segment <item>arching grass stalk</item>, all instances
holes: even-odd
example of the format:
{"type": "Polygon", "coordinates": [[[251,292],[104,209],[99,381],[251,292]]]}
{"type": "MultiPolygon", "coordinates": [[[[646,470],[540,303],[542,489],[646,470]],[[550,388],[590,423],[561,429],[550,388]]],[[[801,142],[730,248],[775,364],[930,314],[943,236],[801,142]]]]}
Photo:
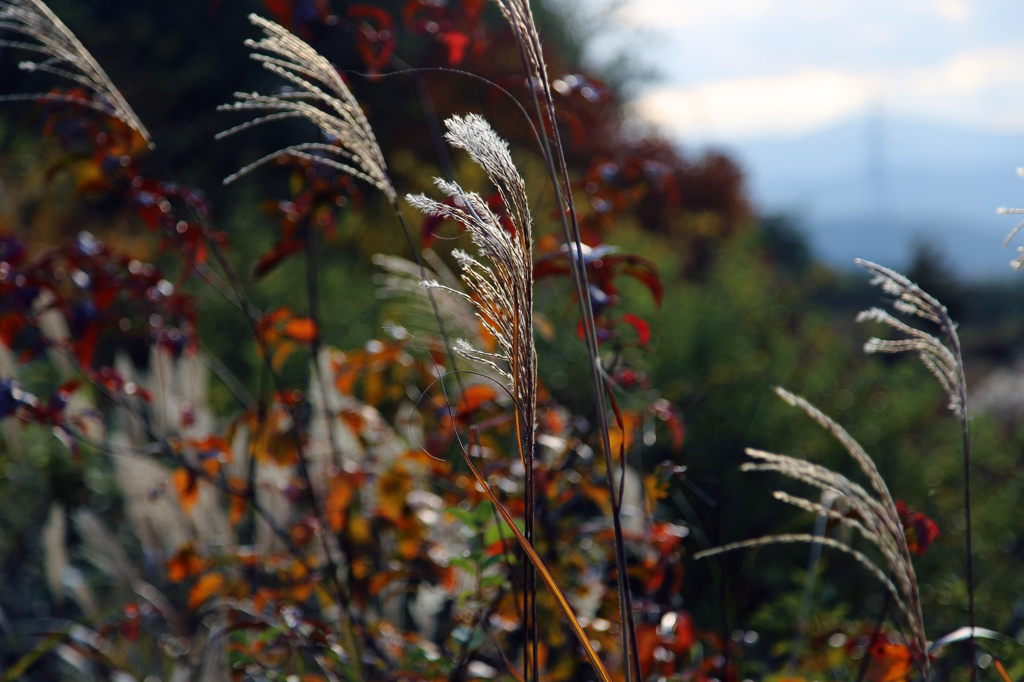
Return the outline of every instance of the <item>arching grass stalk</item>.
{"type": "MultiPolygon", "coordinates": [[[[590,365],[595,408],[607,472],[612,515],[618,583],[619,603],[622,620],[623,668],[626,682],[641,679],[637,649],[636,630],[625,555],[625,544],[621,524],[621,496],[617,494],[614,478],[605,392],[604,371],[601,362],[580,231],[549,78],[538,33],[529,0],[494,0],[511,27],[519,48],[541,134],[542,149],[553,187],[581,316],[590,365]],[[550,124],[553,141],[549,138],[545,118],[550,124]],[[545,99],[542,109],[538,94],[545,99]]],[[[537,664],[534,660],[534,678],[538,676],[537,664]]]]}
{"type": "Polygon", "coordinates": [[[46,59],[40,62],[24,61],[18,65],[24,71],[49,73],[72,81],[92,92],[94,97],[88,99],[70,94],[48,93],[19,94],[0,96],[0,101],[51,101],[73,103],[97,110],[121,121],[137,132],[154,149],[153,142],[146,128],[103,69],[78,39],[49,8],[42,0],[0,0],[0,27],[32,40],[32,42],[0,39],[0,47],[11,47],[44,55],[46,59]]]}
{"type": "Polygon", "coordinates": [[[972,681],[976,679],[977,671],[974,636],[975,628],[974,578],[973,565],[970,464],[970,432],[967,411],[967,387],[957,326],[951,319],[945,306],[902,274],[868,261],[857,259],[855,263],[875,275],[871,283],[882,287],[884,292],[895,297],[892,302],[893,308],[899,312],[924,319],[937,325],[946,340],[946,345],[933,335],[907,324],[879,308],[872,308],[859,314],[856,320],[881,322],[903,334],[906,338],[895,340],[870,339],[864,346],[867,353],[883,352],[887,353],[916,352],[924,364],[938,379],[949,400],[949,408],[960,421],[963,458],[966,565],[966,574],[970,634],[968,644],[972,681]]]}
{"type": "Polygon", "coordinates": [[[846,543],[829,537],[809,533],[772,535],[729,544],[696,553],[695,560],[729,551],[773,544],[814,543],[840,550],[853,558],[883,584],[892,595],[895,612],[907,623],[910,635],[910,653],[923,678],[927,680],[931,673],[917,581],[903,527],[894,501],[875,464],[861,446],[840,426],[805,400],[778,387],[775,392],[789,404],[801,409],[836,438],[855,461],[869,482],[870,490],[825,467],[796,458],[747,448],[746,454],[758,461],[742,465],[742,471],[776,472],[815,487],[848,506],[852,513],[844,514],[821,503],[780,491],[774,493],[776,499],[827,518],[859,534],[876,548],[884,560],[885,571],[869,557],[846,543]]]}

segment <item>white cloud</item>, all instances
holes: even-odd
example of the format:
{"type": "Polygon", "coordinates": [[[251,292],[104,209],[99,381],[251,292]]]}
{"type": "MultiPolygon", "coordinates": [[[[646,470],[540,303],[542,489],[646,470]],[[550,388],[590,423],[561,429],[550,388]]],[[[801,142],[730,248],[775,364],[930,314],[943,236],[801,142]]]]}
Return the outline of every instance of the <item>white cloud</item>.
{"type": "Polygon", "coordinates": [[[618,45],[660,71],[663,80],[648,86],[635,106],[642,116],[683,139],[722,142],[735,138],[808,132],[881,105],[888,116],[923,119],[998,132],[1024,132],[1024,41],[1018,27],[1024,23],[1024,2],[964,0],[859,0],[855,2],[800,0],[558,0],[567,3],[582,3],[597,15],[608,17],[607,31],[622,38],[618,45]]]}
{"type": "Polygon", "coordinates": [[[726,22],[738,22],[761,18],[770,15],[775,10],[774,3],[770,0],[719,0],[711,2],[704,0],[634,0],[616,10],[616,19],[630,26],[642,26],[660,29],[705,27],[726,22]]]}
{"type": "Polygon", "coordinates": [[[1024,45],[967,50],[953,54],[941,63],[929,67],[859,71],[836,69],[798,72],[774,77],[714,80],[690,87],[666,86],[652,90],[636,102],[635,109],[640,116],[682,140],[723,141],[753,137],[804,133],[836,122],[881,103],[889,116],[925,118],[1004,132],[1020,132],[1024,124],[1024,45]]]}
{"type": "Polygon", "coordinates": [[[636,104],[637,112],[646,119],[658,125],[668,132],[685,138],[728,139],[768,134],[793,133],[815,128],[847,115],[868,103],[876,86],[871,79],[834,72],[812,72],[776,78],[733,80],[714,82],[691,88],[665,88],[657,90],[642,98],[636,104]]]}
{"type": "Polygon", "coordinates": [[[1024,70],[1020,69],[1024,61],[1024,46],[1004,46],[962,52],[954,55],[945,62],[934,67],[914,70],[905,77],[906,83],[921,95],[942,94],[969,94],[986,88],[1017,87],[1024,85],[1024,70]]]}
{"type": "Polygon", "coordinates": [[[961,0],[937,0],[933,6],[936,14],[947,21],[958,22],[968,19],[973,15],[974,11],[973,7],[968,3],[961,0]]]}

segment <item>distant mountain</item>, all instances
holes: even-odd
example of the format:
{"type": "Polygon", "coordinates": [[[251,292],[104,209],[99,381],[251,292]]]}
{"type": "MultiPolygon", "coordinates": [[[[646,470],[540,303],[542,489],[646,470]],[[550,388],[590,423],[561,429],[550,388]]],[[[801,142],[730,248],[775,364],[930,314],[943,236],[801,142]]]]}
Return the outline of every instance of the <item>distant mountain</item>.
{"type": "Polygon", "coordinates": [[[897,267],[906,265],[914,239],[927,239],[944,251],[961,276],[977,279],[1009,275],[1008,261],[1016,254],[1016,244],[1000,250],[1002,240],[1015,223],[1012,217],[996,215],[999,206],[1024,206],[1024,181],[1014,170],[1024,164],[1024,136],[986,133],[919,121],[895,120],[873,115],[798,137],[751,140],[724,146],[743,166],[756,207],[763,213],[787,212],[799,217],[818,256],[838,265],[849,265],[854,257],[863,257],[897,267]]]}

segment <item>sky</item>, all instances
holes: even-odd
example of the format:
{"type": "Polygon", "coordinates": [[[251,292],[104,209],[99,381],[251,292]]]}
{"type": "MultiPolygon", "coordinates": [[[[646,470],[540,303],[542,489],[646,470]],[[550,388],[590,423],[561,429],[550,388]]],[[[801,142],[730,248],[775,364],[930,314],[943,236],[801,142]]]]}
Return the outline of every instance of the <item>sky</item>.
{"type": "Polygon", "coordinates": [[[1013,172],[1024,163],[1024,2],[1018,0],[598,0],[566,0],[597,21],[590,56],[599,63],[624,50],[659,75],[634,89],[633,111],[690,151],[711,147],[726,150],[741,164],[755,209],[762,214],[785,213],[797,216],[820,256],[838,264],[850,264],[854,256],[871,257],[897,268],[907,263],[914,244],[925,239],[954,254],[960,273],[972,277],[1007,276],[1011,252],[998,249],[1012,222],[994,211],[999,206],[1024,206],[1024,181],[1013,172]]]}
{"type": "Polygon", "coordinates": [[[646,87],[636,105],[638,112],[673,134],[693,140],[716,142],[811,132],[880,104],[893,116],[921,118],[990,131],[1024,133],[1024,3],[1017,1],[917,0],[629,0],[613,10],[614,25],[627,28],[644,43],[643,59],[660,71],[661,81],[646,87]]]}

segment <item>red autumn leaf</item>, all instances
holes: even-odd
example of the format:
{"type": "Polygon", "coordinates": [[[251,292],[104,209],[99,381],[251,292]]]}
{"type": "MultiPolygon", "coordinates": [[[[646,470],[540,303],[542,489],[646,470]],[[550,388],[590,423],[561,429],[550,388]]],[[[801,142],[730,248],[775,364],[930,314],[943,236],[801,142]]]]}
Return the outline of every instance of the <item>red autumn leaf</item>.
{"type": "Polygon", "coordinates": [[[518,545],[514,538],[510,536],[496,541],[487,546],[485,550],[485,555],[491,557],[501,555],[507,552],[515,551],[515,550],[518,545]]]}
{"type": "Polygon", "coordinates": [[[897,512],[904,530],[909,551],[923,557],[934,540],[940,538],[940,532],[937,525],[933,520],[922,513],[916,511],[901,500],[896,500],[897,512]]]}
{"type": "Polygon", "coordinates": [[[11,314],[0,317],[0,341],[9,348],[13,347],[16,336],[24,325],[24,319],[21,315],[15,314],[11,314]]]}
{"type": "Polygon", "coordinates": [[[324,20],[329,14],[329,7],[326,0],[263,0],[263,5],[277,22],[303,37],[308,38],[309,30],[308,24],[315,19],[324,20]]]}
{"type": "Polygon", "coordinates": [[[263,0],[264,7],[272,16],[276,22],[284,26],[290,26],[292,14],[292,5],[291,0],[263,0]]]}
{"type": "Polygon", "coordinates": [[[675,629],[675,636],[672,643],[673,651],[680,657],[691,649],[696,639],[691,616],[686,611],[681,611],[677,613],[675,629]]]}
{"type": "Polygon", "coordinates": [[[649,623],[642,623],[637,625],[636,629],[637,643],[638,650],[637,655],[641,671],[642,678],[646,679],[650,672],[654,661],[656,648],[659,646],[659,637],[657,633],[657,627],[649,623]]]}
{"type": "Polygon", "coordinates": [[[211,572],[203,575],[197,580],[190,592],[188,600],[188,608],[194,610],[212,597],[219,593],[225,582],[224,576],[218,572],[211,572]]]}
{"type": "Polygon", "coordinates": [[[182,508],[186,513],[190,512],[198,500],[199,489],[197,480],[192,472],[185,468],[178,468],[173,472],[172,479],[182,508]]]}
{"type": "Polygon", "coordinates": [[[472,40],[466,34],[459,31],[448,31],[443,36],[443,41],[448,50],[448,63],[449,67],[455,67],[459,65],[464,58],[466,49],[472,40]]]}
{"type": "Polygon", "coordinates": [[[127,603],[123,609],[124,619],[119,623],[118,628],[122,635],[134,642],[138,639],[141,629],[139,620],[140,612],[138,606],[133,603],[127,603]]]}
{"type": "Polygon", "coordinates": [[[394,22],[390,14],[382,8],[364,4],[349,6],[348,13],[349,17],[355,21],[361,22],[356,38],[356,49],[371,74],[378,74],[383,67],[387,65],[395,49],[395,41],[394,22]]]}
{"type": "Polygon", "coordinates": [[[611,256],[605,259],[607,265],[613,270],[620,270],[617,274],[628,275],[645,285],[651,293],[657,305],[661,305],[663,294],[663,287],[656,265],[651,261],[640,256],[624,254],[611,256]]]}
{"type": "MultiPolygon", "coordinates": [[[[634,278],[648,288],[656,303],[660,306],[663,298],[663,287],[657,267],[652,261],[641,256],[617,253],[616,247],[605,245],[593,247],[583,245],[583,259],[592,289],[596,288],[599,292],[609,297],[613,296],[618,292],[614,282],[615,278],[624,275],[634,278]]],[[[569,250],[563,245],[559,251],[542,257],[535,262],[533,278],[538,279],[549,276],[571,276],[571,270],[568,255],[569,250]]]]}
{"type": "Polygon", "coordinates": [[[93,287],[93,302],[98,310],[103,311],[107,309],[114,302],[121,290],[121,287],[117,281],[110,277],[97,277],[94,282],[93,287]]]}
{"type": "Polygon", "coordinates": [[[81,335],[71,341],[72,350],[76,358],[80,364],[87,367],[91,366],[99,336],[99,329],[98,324],[94,323],[89,325],[81,335]]]}
{"type": "Polygon", "coordinates": [[[651,333],[649,324],[644,320],[633,313],[628,313],[622,316],[622,321],[632,326],[636,331],[640,344],[646,346],[650,340],[651,333]]]}
{"type": "Polygon", "coordinates": [[[270,251],[262,255],[253,270],[253,278],[258,280],[282,262],[290,255],[304,249],[304,241],[300,239],[286,239],[276,244],[270,251]]]}

